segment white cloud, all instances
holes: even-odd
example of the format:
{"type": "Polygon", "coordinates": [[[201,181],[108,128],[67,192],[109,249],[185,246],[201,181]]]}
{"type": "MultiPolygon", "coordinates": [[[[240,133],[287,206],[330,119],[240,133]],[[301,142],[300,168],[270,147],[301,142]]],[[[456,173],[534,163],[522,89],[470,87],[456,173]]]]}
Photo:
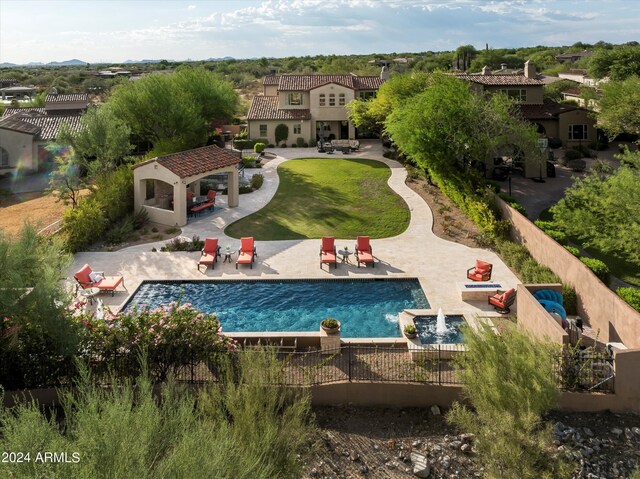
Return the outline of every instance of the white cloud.
{"type": "Polygon", "coordinates": [[[196,9],[196,5],[190,5],[186,8],[189,10],[193,10],[196,9]]]}

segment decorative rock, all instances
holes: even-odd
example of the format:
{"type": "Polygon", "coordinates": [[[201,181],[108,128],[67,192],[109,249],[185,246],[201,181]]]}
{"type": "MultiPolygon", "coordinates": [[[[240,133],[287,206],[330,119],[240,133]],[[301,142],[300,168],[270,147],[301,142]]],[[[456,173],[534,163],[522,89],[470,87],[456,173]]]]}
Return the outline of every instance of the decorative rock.
{"type": "Polygon", "coordinates": [[[428,478],[431,472],[430,466],[428,462],[427,457],[422,454],[412,452],[410,456],[413,464],[413,474],[420,478],[428,478]]]}
{"type": "Polygon", "coordinates": [[[624,429],[624,434],[627,440],[632,440],[633,438],[633,434],[630,428],[628,428],[628,427],[624,429]]]}
{"type": "Polygon", "coordinates": [[[588,427],[584,427],[583,430],[586,436],[587,435],[589,437],[593,437],[594,435],[593,431],[589,428],[588,427]]]}
{"type": "Polygon", "coordinates": [[[634,434],[640,438],[640,427],[633,427],[632,430],[634,434]]]}
{"type": "Polygon", "coordinates": [[[439,406],[435,405],[434,405],[430,408],[432,415],[436,416],[440,416],[441,414],[441,412],[439,406]]]}
{"type": "Polygon", "coordinates": [[[441,446],[440,446],[436,444],[436,445],[433,446],[432,451],[436,453],[438,453],[442,451],[442,450],[441,446]]]}
{"type": "Polygon", "coordinates": [[[461,441],[453,441],[449,443],[449,447],[453,449],[457,450],[461,447],[462,443],[461,441]]]}
{"type": "Polygon", "coordinates": [[[378,444],[374,444],[373,447],[375,450],[379,450],[380,446],[378,444]]]}
{"type": "Polygon", "coordinates": [[[476,436],[472,433],[464,433],[459,435],[459,439],[464,442],[467,443],[469,443],[473,441],[475,437],[476,436]]]}
{"type": "Polygon", "coordinates": [[[413,442],[412,445],[413,448],[418,448],[422,445],[422,441],[418,440],[417,440],[413,442]]]}
{"type": "Polygon", "coordinates": [[[362,474],[366,474],[370,471],[369,470],[367,466],[368,465],[363,465],[361,466],[360,467],[360,471],[362,474]]]}
{"type": "Polygon", "coordinates": [[[450,466],[450,457],[445,455],[442,460],[440,464],[443,469],[448,469],[450,466]]]}
{"type": "Polygon", "coordinates": [[[615,436],[619,438],[623,433],[623,430],[618,428],[613,428],[611,431],[611,433],[615,435],[615,436]]]}
{"type": "Polygon", "coordinates": [[[462,445],[460,449],[463,453],[471,453],[472,451],[472,447],[470,444],[466,443],[462,445]]]}
{"type": "Polygon", "coordinates": [[[554,435],[560,437],[564,436],[564,431],[566,427],[562,422],[556,422],[554,425],[552,430],[554,435]]]}
{"type": "Polygon", "coordinates": [[[589,447],[586,447],[582,449],[582,455],[586,458],[590,458],[594,451],[593,449],[589,447]]]}

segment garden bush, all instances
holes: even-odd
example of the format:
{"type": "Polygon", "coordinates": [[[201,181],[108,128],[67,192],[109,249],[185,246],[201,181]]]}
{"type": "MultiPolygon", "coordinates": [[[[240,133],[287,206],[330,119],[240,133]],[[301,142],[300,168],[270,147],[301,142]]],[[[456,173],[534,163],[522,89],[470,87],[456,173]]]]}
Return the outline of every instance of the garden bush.
{"type": "Polygon", "coordinates": [[[604,283],[608,285],[610,281],[610,271],[606,264],[600,260],[593,258],[583,257],[579,259],[590,268],[592,272],[604,283]]]}
{"type": "Polygon", "coordinates": [[[626,302],[635,309],[640,312],[640,289],[629,287],[623,287],[616,289],[616,293],[626,302]]]}
{"type": "Polygon", "coordinates": [[[580,153],[581,153],[582,157],[591,158],[592,156],[590,149],[585,145],[581,144],[572,147],[572,150],[574,150],[580,153]]]}
{"type": "Polygon", "coordinates": [[[238,150],[254,149],[256,143],[261,143],[265,144],[268,143],[268,140],[264,138],[259,138],[255,139],[243,139],[241,140],[235,139],[233,143],[234,148],[238,150]]]}
{"type": "Polygon", "coordinates": [[[297,137],[296,139],[296,143],[298,147],[303,147],[304,143],[304,139],[301,137],[297,137]]]}
{"type": "Polygon", "coordinates": [[[567,284],[563,284],[562,290],[563,300],[563,305],[565,310],[567,314],[572,315],[577,315],[577,296],[574,288],[567,284]]]}
{"type": "Polygon", "coordinates": [[[180,237],[176,237],[169,242],[165,244],[165,246],[161,247],[160,251],[164,252],[181,251],[200,251],[204,246],[204,241],[197,236],[193,236],[191,241],[180,237]]]}
{"type": "Polygon", "coordinates": [[[518,275],[524,283],[560,283],[560,278],[548,268],[536,262],[531,256],[526,247],[518,245],[508,240],[501,240],[496,242],[496,248],[500,256],[507,265],[516,271],[518,275]]]}
{"type": "Polygon", "coordinates": [[[280,143],[285,141],[288,139],[289,131],[289,127],[285,124],[280,124],[276,125],[275,132],[275,141],[276,143],[280,143]]]}
{"type": "Polygon", "coordinates": [[[63,217],[63,232],[66,246],[70,252],[74,253],[80,251],[94,242],[102,239],[109,223],[104,207],[95,197],[89,196],[80,202],[78,207],[65,210],[63,217]]]}
{"type": "Polygon", "coordinates": [[[317,141],[315,138],[311,138],[308,143],[309,147],[316,147],[317,145],[317,141]]]}
{"type": "Polygon", "coordinates": [[[565,151],[564,156],[565,164],[572,160],[580,159],[584,156],[581,152],[574,149],[569,149],[565,151]]]}
{"type": "Polygon", "coordinates": [[[254,152],[258,154],[262,153],[265,149],[265,143],[261,142],[257,142],[254,146],[254,152]]]}
{"type": "Polygon", "coordinates": [[[567,234],[562,231],[554,230],[546,230],[545,233],[550,237],[560,244],[564,245],[568,242],[568,238],[567,234]]]}
{"type": "Polygon", "coordinates": [[[586,168],[586,161],[582,159],[574,159],[567,162],[567,167],[569,167],[572,171],[577,172],[583,172],[586,168]]]}
{"type": "Polygon", "coordinates": [[[263,185],[264,181],[264,176],[261,174],[254,174],[251,179],[251,187],[254,191],[258,189],[263,185]]]}
{"type": "Polygon", "coordinates": [[[292,143],[291,146],[292,148],[296,148],[297,146],[297,144],[296,143],[292,143]]]}
{"type": "Polygon", "coordinates": [[[564,245],[565,249],[567,249],[570,253],[576,257],[580,257],[580,250],[577,248],[572,246],[564,245]]]}

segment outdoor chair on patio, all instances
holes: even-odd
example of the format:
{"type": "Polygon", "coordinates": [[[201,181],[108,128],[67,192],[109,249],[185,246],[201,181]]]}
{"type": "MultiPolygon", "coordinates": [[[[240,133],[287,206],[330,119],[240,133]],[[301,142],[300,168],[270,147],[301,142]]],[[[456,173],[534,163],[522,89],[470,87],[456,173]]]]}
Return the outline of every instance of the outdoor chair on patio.
{"type": "Polygon", "coordinates": [[[86,289],[89,288],[98,288],[101,292],[110,290],[113,296],[117,287],[120,285],[126,290],[127,290],[124,284],[124,278],[122,275],[118,276],[105,276],[103,272],[96,272],[86,263],[80,270],[75,273],[74,278],[77,280],[76,293],[78,288],[86,289]]]}
{"type": "Polygon", "coordinates": [[[215,269],[215,263],[217,262],[217,258],[220,257],[220,247],[218,244],[218,238],[206,238],[205,241],[204,247],[201,252],[201,257],[198,263],[198,271],[200,271],[200,265],[205,265],[205,274],[208,265],[211,265],[212,269],[215,269]]]}
{"type": "Polygon", "coordinates": [[[236,269],[238,269],[238,264],[249,264],[251,269],[255,258],[257,255],[253,237],[242,237],[241,240],[241,245],[240,249],[236,263],[236,269]]]}
{"type": "Polygon", "coordinates": [[[372,254],[372,248],[370,244],[370,236],[358,236],[355,248],[355,255],[357,262],[359,268],[361,263],[371,263],[373,268],[375,265],[374,258],[372,254]]]}
{"type": "Polygon", "coordinates": [[[215,201],[217,193],[217,191],[213,190],[209,190],[207,194],[207,201],[202,205],[204,206],[211,209],[213,211],[215,208],[215,201]]]}
{"type": "Polygon", "coordinates": [[[477,259],[475,266],[467,270],[467,278],[476,281],[488,281],[491,279],[492,271],[492,264],[477,259]]]}
{"type": "Polygon", "coordinates": [[[495,310],[501,314],[510,314],[510,306],[512,306],[515,301],[516,297],[516,290],[513,288],[509,289],[511,290],[505,291],[498,290],[494,296],[488,298],[488,304],[494,306],[495,310]]]}
{"type": "Polygon", "coordinates": [[[334,237],[323,237],[321,246],[320,251],[320,268],[325,263],[329,264],[329,269],[332,262],[337,269],[337,257],[334,237]]]}

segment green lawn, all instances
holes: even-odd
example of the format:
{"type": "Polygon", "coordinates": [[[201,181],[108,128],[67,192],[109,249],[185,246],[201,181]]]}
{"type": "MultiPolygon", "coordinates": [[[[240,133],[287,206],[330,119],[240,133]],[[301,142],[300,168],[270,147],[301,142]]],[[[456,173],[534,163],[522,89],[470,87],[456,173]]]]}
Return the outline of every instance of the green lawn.
{"type": "Polygon", "coordinates": [[[274,198],[261,210],[226,227],[225,234],[231,237],[253,236],[257,240],[276,240],[318,238],[325,236],[334,236],[340,238],[354,238],[358,235],[368,235],[374,238],[392,237],[402,233],[409,225],[410,213],[405,202],[387,186],[387,181],[392,172],[385,164],[378,161],[358,159],[294,159],[281,164],[278,169],[280,183],[274,198]]]}

